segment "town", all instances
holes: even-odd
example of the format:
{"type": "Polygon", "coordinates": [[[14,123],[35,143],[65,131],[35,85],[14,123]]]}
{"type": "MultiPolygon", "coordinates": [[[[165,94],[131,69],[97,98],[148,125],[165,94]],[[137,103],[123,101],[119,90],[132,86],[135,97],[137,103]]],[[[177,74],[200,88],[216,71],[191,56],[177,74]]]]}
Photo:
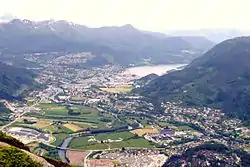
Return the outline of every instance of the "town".
{"type": "Polygon", "coordinates": [[[71,54],[57,57],[52,60],[38,60],[41,58],[36,55],[27,55],[27,60],[40,62],[39,74],[35,80],[42,85],[47,85],[42,88],[34,90],[27,95],[25,103],[9,102],[5,100],[0,102],[10,111],[1,129],[10,135],[22,141],[26,144],[31,144],[34,152],[40,155],[45,155],[62,160],[69,163],[77,165],[84,163],[90,166],[94,164],[104,163],[114,166],[113,160],[118,164],[126,166],[162,166],[166,160],[172,155],[183,152],[189,148],[199,145],[208,141],[213,141],[224,144],[233,148],[239,148],[249,151],[250,147],[249,139],[250,133],[250,128],[244,125],[242,121],[238,119],[229,118],[221,111],[217,109],[184,107],[180,102],[163,101],[160,104],[145,97],[140,96],[133,91],[133,89],[141,86],[135,81],[141,77],[134,74],[127,73],[125,68],[115,65],[107,65],[99,67],[85,68],[77,66],[82,63],[94,57],[90,53],[79,53],[75,55],[71,54]],[[80,162],[71,155],[75,155],[81,158],[80,162]]]}

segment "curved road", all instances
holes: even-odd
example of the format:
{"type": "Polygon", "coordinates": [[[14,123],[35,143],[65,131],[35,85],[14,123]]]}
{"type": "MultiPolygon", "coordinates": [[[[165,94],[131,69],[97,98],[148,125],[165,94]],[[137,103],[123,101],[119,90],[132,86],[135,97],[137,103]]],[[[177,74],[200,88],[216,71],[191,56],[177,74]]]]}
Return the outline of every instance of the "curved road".
{"type": "Polygon", "coordinates": [[[22,119],[22,116],[31,111],[31,109],[35,106],[41,102],[39,101],[37,101],[37,102],[33,104],[30,106],[28,106],[24,112],[18,115],[18,117],[16,118],[11,122],[3,126],[1,126],[0,131],[3,131],[4,129],[18,121],[21,117],[22,119]]]}

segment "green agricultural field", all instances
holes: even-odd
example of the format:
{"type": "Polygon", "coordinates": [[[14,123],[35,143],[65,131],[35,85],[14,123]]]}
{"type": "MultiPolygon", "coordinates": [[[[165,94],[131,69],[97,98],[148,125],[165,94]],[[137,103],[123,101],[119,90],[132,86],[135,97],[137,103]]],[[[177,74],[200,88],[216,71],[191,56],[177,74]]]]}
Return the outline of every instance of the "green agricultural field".
{"type": "Polygon", "coordinates": [[[143,138],[133,138],[135,139],[131,139],[120,142],[109,143],[111,149],[112,148],[116,148],[129,147],[144,148],[152,148],[155,146],[153,145],[155,144],[151,143],[145,139],[143,138]]]}
{"type": "Polygon", "coordinates": [[[112,133],[100,134],[94,136],[96,140],[100,140],[99,141],[110,139],[117,140],[122,137],[123,141],[119,142],[105,143],[89,142],[87,141],[91,138],[87,136],[75,138],[70,142],[69,147],[69,148],[76,149],[97,150],[100,149],[114,148],[131,147],[147,148],[151,148],[155,146],[154,145],[148,141],[141,137],[139,137],[129,132],[116,132],[112,133]]]}
{"type": "Polygon", "coordinates": [[[37,106],[42,110],[40,111],[45,112],[46,115],[63,115],[61,116],[66,115],[64,116],[68,115],[68,111],[65,106],[56,104],[54,103],[42,103],[37,106]]]}
{"type": "MultiPolygon", "coordinates": [[[[62,121],[61,124],[65,123],[67,125],[73,122],[74,124],[83,130],[88,128],[93,129],[100,129],[118,127],[125,125],[120,122],[115,120],[116,119],[112,116],[113,115],[100,113],[101,112],[96,109],[85,106],[76,105],[70,106],[64,106],[59,104],[51,103],[43,103],[38,105],[39,108],[40,106],[41,112],[31,112],[26,114],[25,116],[34,117],[38,118],[38,120],[47,120],[51,122],[55,121],[62,121]]],[[[42,129],[52,133],[58,132],[59,133],[72,133],[72,130],[75,131],[74,129],[67,129],[71,127],[67,126],[53,124],[51,123],[50,126],[46,126],[46,127],[42,129]]],[[[34,126],[36,125],[35,123],[34,126]]]]}
{"type": "Polygon", "coordinates": [[[135,135],[129,132],[116,132],[118,133],[113,133],[99,134],[94,137],[98,140],[107,140],[109,139],[116,140],[120,138],[123,138],[121,139],[126,140],[133,137],[135,135]]]}
{"type": "Polygon", "coordinates": [[[39,120],[37,123],[29,124],[22,122],[24,121],[19,122],[15,122],[15,123],[11,125],[13,126],[17,126],[31,128],[39,131],[54,133],[72,133],[73,131],[69,129],[64,126],[63,127],[63,123],[59,124],[54,123],[52,124],[48,123],[46,124],[47,119],[45,122],[44,120],[44,125],[42,124],[38,124],[42,122],[43,121],[39,122],[39,120]]]}
{"type": "Polygon", "coordinates": [[[56,146],[60,146],[63,142],[63,140],[69,136],[68,134],[54,134],[53,136],[57,139],[52,143],[51,144],[56,146]]]}
{"type": "Polygon", "coordinates": [[[94,129],[98,128],[97,124],[92,123],[78,122],[74,122],[74,124],[82,128],[83,129],[91,128],[94,129]]]}
{"type": "Polygon", "coordinates": [[[51,132],[52,133],[72,133],[73,131],[67,128],[62,125],[51,125],[47,130],[51,132]]]}
{"type": "Polygon", "coordinates": [[[89,142],[87,141],[91,138],[87,137],[77,137],[79,138],[74,138],[71,142],[70,141],[69,148],[76,149],[92,150],[104,149],[108,149],[108,145],[103,143],[89,142]]]}
{"type": "Polygon", "coordinates": [[[96,109],[85,106],[71,106],[70,109],[74,111],[72,112],[78,112],[81,114],[78,116],[82,117],[87,118],[94,118],[99,117],[99,111],[96,109]]]}
{"type": "MultiPolygon", "coordinates": [[[[82,118],[96,120],[99,116],[99,111],[96,109],[85,106],[70,106],[69,109],[70,111],[71,109],[72,113],[71,115],[67,108],[67,107],[63,105],[52,103],[42,103],[37,106],[42,110],[40,111],[45,112],[45,116],[59,116],[64,117],[75,118],[77,119],[82,118]]],[[[36,113],[32,114],[35,116],[38,115],[42,115],[40,114],[34,114],[36,113]]]]}
{"type": "Polygon", "coordinates": [[[84,148],[87,150],[100,150],[107,149],[110,147],[106,144],[99,143],[95,144],[89,145],[84,148]]]}
{"type": "Polygon", "coordinates": [[[86,148],[86,146],[93,144],[87,141],[90,139],[90,138],[86,136],[84,137],[80,137],[72,139],[72,140],[69,145],[69,148],[76,149],[82,149],[86,148]]]}

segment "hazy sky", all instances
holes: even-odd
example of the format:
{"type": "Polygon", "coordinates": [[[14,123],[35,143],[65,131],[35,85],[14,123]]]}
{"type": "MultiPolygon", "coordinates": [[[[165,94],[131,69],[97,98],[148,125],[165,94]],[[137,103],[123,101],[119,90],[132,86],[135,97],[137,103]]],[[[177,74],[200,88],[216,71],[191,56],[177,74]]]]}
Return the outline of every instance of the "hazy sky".
{"type": "Polygon", "coordinates": [[[21,18],[25,18],[34,20],[55,19],[63,19],[86,25],[92,27],[131,24],[138,28],[143,29],[157,31],[165,31],[173,29],[188,29],[211,28],[225,28],[250,29],[250,23],[249,19],[250,13],[250,0],[0,0],[0,15],[4,13],[9,13],[21,18]]]}

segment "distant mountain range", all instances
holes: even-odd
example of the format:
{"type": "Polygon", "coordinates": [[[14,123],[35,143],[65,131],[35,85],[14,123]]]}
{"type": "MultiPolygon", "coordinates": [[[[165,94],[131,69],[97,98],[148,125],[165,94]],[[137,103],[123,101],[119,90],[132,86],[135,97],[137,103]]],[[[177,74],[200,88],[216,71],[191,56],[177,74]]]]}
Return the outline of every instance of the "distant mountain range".
{"type": "Polygon", "coordinates": [[[174,72],[158,77],[145,86],[141,91],[143,95],[152,97],[154,98],[170,100],[182,100],[184,105],[199,106],[206,106],[222,108],[227,113],[232,116],[236,116],[246,120],[250,120],[250,46],[250,37],[238,37],[222,42],[214,47],[202,56],[194,60],[190,65],[186,66],[183,70],[174,72]]]}
{"type": "Polygon", "coordinates": [[[168,35],[177,36],[202,36],[216,43],[219,43],[225,40],[230,39],[236,37],[245,36],[250,35],[250,31],[246,31],[234,29],[201,29],[199,30],[181,30],[177,31],[167,32],[168,35]]]}
{"type": "Polygon", "coordinates": [[[114,26],[112,27],[90,28],[85,26],[62,20],[59,21],[49,20],[37,22],[26,20],[14,19],[9,22],[0,24],[0,52],[3,54],[17,54],[39,52],[71,52],[88,51],[92,52],[101,58],[109,59],[111,62],[125,65],[132,64],[137,64],[145,61],[148,62],[157,64],[162,63],[179,63],[188,62],[206,51],[215,44],[202,36],[182,37],[170,37],[162,33],[143,31],[137,29],[130,25],[126,25],[119,27],[114,26]]]}

